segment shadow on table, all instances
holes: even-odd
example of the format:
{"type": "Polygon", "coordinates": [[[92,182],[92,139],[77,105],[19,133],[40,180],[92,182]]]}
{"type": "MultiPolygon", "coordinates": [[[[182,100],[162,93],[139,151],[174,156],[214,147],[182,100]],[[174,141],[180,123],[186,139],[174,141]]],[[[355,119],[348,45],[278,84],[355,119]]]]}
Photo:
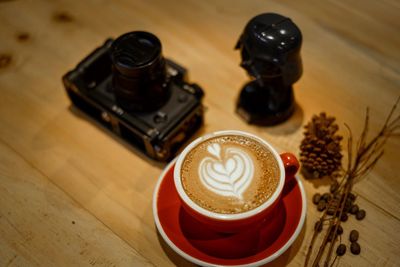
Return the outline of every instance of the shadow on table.
{"type": "Polygon", "coordinates": [[[268,132],[269,134],[278,136],[281,135],[288,135],[293,133],[303,126],[304,114],[302,107],[296,102],[295,104],[295,108],[294,112],[291,117],[287,120],[275,126],[261,127],[259,128],[263,131],[264,130],[268,132]]]}
{"type": "MultiPolygon", "coordinates": [[[[291,262],[293,258],[297,255],[300,249],[303,242],[305,236],[306,220],[298,237],[287,251],[286,250],[283,254],[273,261],[262,266],[274,267],[278,267],[285,266],[291,262]]],[[[157,236],[162,248],[170,260],[177,266],[181,266],[185,267],[190,266],[196,266],[196,265],[188,261],[182,257],[173,250],[169,246],[164,240],[157,230],[157,236]]]]}
{"type": "MultiPolygon", "coordinates": [[[[160,162],[153,159],[148,156],[142,151],[137,148],[136,147],[117,135],[113,132],[105,127],[100,123],[94,119],[82,112],[74,106],[70,104],[69,109],[76,117],[89,122],[102,132],[110,137],[125,148],[136,155],[141,158],[149,164],[160,169],[164,169],[169,162],[160,162]]],[[[199,128],[194,134],[189,137],[184,144],[180,147],[176,153],[177,156],[182,151],[185,146],[198,137],[205,134],[204,126],[199,128]]]]}
{"type": "Polygon", "coordinates": [[[305,232],[307,221],[306,219],[300,233],[298,237],[287,251],[285,252],[275,260],[267,264],[266,264],[262,266],[275,267],[279,267],[288,265],[299,252],[300,249],[303,243],[303,241],[305,236],[305,232]]]}
{"type": "Polygon", "coordinates": [[[134,146],[117,135],[89,116],[82,112],[74,106],[70,104],[69,109],[76,117],[77,117],[83,120],[85,120],[89,122],[102,132],[104,133],[110,137],[115,141],[128,150],[136,155],[141,158],[149,164],[160,169],[163,169],[166,165],[168,163],[163,162],[159,162],[155,160],[152,159],[143,152],[134,146]]]}
{"type": "Polygon", "coordinates": [[[157,229],[156,229],[159,242],[160,243],[163,250],[171,261],[177,266],[183,267],[192,266],[196,266],[196,265],[188,261],[182,257],[178,254],[171,248],[169,246],[164,240],[160,234],[157,229]]]}
{"type": "MultiPolygon", "coordinates": [[[[321,187],[325,187],[331,185],[332,180],[328,177],[323,177],[325,178],[313,178],[307,179],[308,182],[312,184],[313,188],[317,189],[321,187]]],[[[303,175],[304,177],[304,174],[303,175]]]]}

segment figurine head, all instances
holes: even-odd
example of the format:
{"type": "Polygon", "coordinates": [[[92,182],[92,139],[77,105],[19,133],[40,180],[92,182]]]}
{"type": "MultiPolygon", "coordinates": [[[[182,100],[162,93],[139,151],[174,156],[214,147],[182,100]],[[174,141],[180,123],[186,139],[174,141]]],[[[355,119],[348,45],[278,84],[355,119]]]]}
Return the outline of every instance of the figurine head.
{"type": "Polygon", "coordinates": [[[263,13],[251,19],[246,26],[236,45],[235,49],[240,49],[242,60],[241,65],[249,74],[257,79],[266,80],[281,77],[284,84],[288,86],[291,85],[299,79],[302,73],[302,66],[300,54],[300,50],[302,41],[302,36],[298,27],[288,18],[278,14],[272,13],[263,13]]]}

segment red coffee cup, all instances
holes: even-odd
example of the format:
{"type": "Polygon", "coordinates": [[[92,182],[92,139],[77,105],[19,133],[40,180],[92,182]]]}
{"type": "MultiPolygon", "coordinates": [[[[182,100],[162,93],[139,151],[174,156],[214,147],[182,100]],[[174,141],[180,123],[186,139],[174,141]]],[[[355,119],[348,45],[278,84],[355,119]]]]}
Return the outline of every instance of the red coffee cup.
{"type": "Polygon", "coordinates": [[[246,132],[233,130],[221,131],[208,134],[197,139],[188,145],[178,157],[176,163],[174,170],[174,183],[182,203],[183,207],[189,215],[214,230],[221,232],[232,233],[247,229],[266,220],[273,220],[271,215],[279,202],[283,189],[295,175],[299,168],[299,162],[293,154],[289,153],[278,154],[272,145],[259,137],[246,132]],[[277,187],[272,196],[259,206],[253,209],[241,213],[229,214],[213,212],[202,207],[192,200],[184,190],[181,177],[181,168],[184,160],[187,154],[200,143],[212,138],[225,135],[243,136],[254,140],[266,148],[271,152],[275,159],[279,168],[279,178],[277,187]]]}

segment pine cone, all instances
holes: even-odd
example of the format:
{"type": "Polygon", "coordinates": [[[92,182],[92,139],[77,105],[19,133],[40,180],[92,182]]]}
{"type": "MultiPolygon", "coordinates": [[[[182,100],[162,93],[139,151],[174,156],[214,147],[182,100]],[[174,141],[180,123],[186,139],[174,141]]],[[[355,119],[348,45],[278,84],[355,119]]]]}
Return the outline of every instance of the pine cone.
{"type": "Polygon", "coordinates": [[[341,164],[342,156],[340,142],[342,140],[342,136],[336,134],[339,126],[335,123],[335,118],[327,116],[323,111],[319,116],[314,115],[309,123],[305,127],[304,138],[301,143],[300,148],[301,151],[300,158],[302,165],[303,174],[308,178],[320,178],[331,175],[335,171],[336,171],[341,164]]]}

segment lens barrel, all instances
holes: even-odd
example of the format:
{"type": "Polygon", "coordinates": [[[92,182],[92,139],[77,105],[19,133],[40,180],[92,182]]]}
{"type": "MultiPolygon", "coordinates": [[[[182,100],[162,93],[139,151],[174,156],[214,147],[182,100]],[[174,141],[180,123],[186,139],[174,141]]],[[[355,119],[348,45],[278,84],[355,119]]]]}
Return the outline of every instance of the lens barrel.
{"type": "Polygon", "coordinates": [[[151,111],[159,108],[168,100],[169,94],[169,89],[166,72],[165,60],[162,54],[162,48],[160,40],[154,35],[150,33],[142,31],[134,31],[123,35],[117,38],[113,43],[111,51],[112,68],[113,72],[112,79],[112,84],[117,103],[124,109],[128,111],[151,111]]]}

